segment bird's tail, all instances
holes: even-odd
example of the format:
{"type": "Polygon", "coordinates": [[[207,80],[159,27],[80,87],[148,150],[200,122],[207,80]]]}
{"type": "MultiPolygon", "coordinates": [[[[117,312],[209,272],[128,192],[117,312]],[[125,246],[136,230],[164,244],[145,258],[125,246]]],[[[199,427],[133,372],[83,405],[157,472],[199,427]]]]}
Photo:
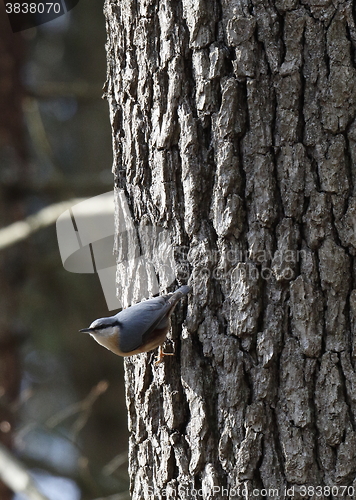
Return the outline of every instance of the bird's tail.
{"type": "Polygon", "coordinates": [[[192,291],[192,287],[185,285],[183,285],[174,292],[172,293],[170,299],[169,297],[169,301],[172,305],[173,306],[184,296],[188,294],[192,291]]]}
{"type": "Polygon", "coordinates": [[[179,292],[180,293],[183,295],[186,295],[192,292],[192,287],[187,285],[183,285],[174,292],[174,294],[179,292]]]}

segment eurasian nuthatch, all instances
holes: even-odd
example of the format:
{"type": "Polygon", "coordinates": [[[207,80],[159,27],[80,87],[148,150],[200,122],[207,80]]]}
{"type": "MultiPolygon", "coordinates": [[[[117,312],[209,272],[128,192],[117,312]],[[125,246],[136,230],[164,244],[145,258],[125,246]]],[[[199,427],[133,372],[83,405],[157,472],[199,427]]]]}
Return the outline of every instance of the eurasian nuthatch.
{"type": "MultiPolygon", "coordinates": [[[[191,287],[187,286],[180,286],[175,292],[143,301],[125,309],[111,317],[101,318],[94,321],[89,328],[82,329],[79,331],[88,333],[100,344],[120,356],[129,356],[140,353],[150,351],[163,344],[171,325],[170,318],[174,308],[181,298],[191,292],[191,287]]],[[[160,361],[162,358],[162,351],[160,350],[160,361]]]]}

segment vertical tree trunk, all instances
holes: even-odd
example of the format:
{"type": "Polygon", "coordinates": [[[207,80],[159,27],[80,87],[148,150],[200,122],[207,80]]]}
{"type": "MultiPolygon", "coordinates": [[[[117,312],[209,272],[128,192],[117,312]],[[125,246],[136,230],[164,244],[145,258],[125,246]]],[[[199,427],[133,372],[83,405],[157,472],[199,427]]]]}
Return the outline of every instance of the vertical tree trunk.
{"type": "MultiPolygon", "coordinates": [[[[108,75],[107,88],[113,132],[114,170],[117,186],[125,192],[138,233],[149,224],[169,229],[176,252],[178,280],[193,284],[185,323],[183,306],[176,312],[173,329],[176,356],[155,367],[150,354],[128,358],[125,366],[130,437],[130,468],[133,500],[169,498],[191,499],[200,488],[201,498],[266,498],[270,488],[278,498],[326,498],[332,485],[334,498],[354,498],[356,463],[355,413],[356,409],[355,339],[356,291],[354,274],[356,203],[355,190],[356,134],[356,33],[352,1],[247,0],[243,2],[192,0],[106,0],[108,75]]],[[[125,291],[130,278],[119,275],[125,291]]]]}

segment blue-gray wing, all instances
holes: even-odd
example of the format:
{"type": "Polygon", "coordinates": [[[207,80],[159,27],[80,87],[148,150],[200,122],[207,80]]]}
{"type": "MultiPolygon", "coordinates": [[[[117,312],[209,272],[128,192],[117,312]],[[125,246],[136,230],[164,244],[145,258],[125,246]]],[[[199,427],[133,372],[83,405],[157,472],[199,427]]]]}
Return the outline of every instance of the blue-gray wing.
{"type": "Polygon", "coordinates": [[[144,301],[140,303],[125,309],[116,315],[116,319],[120,322],[120,343],[119,348],[124,353],[132,352],[140,347],[149,336],[157,327],[161,329],[169,327],[169,319],[170,313],[181,298],[192,291],[191,287],[184,285],[172,293],[144,301]]]}
{"type": "Polygon", "coordinates": [[[120,324],[120,343],[119,347],[122,352],[126,353],[131,352],[137,349],[142,345],[144,335],[155,329],[156,325],[162,323],[162,328],[164,323],[163,319],[167,315],[172,306],[168,301],[169,297],[167,295],[147,300],[123,310],[115,316],[120,324]]]}

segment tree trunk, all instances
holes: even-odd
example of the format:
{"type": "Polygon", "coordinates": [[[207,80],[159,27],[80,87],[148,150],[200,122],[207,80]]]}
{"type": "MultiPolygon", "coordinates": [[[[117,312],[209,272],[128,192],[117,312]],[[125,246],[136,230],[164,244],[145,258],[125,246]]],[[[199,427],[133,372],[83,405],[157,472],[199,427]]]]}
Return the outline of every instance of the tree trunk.
{"type": "MultiPolygon", "coordinates": [[[[194,498],[195,491],[198,498],[327,498],[332,486],[333,498],[354,498],[356,463],[356,385],[355,360],[356,296],[354,258],[356,251],[356,169],[356,31],[352,1],[248,0],[244,2],[193,0],[106,0],[108,77],[106,89],[112,121],[115,183],[125,195],[138,235],[148,224],[169,230],[177,260],[177,281],[194,286],[187,310],[183,303],[174,315],[173,328],[176,355],[157,366],[149,353],[126,359],[125,367],[130,438],[130,473],[133,499],[194,498]]],[[[133,276],[118,274],[124,296],[133,276]]]]}

